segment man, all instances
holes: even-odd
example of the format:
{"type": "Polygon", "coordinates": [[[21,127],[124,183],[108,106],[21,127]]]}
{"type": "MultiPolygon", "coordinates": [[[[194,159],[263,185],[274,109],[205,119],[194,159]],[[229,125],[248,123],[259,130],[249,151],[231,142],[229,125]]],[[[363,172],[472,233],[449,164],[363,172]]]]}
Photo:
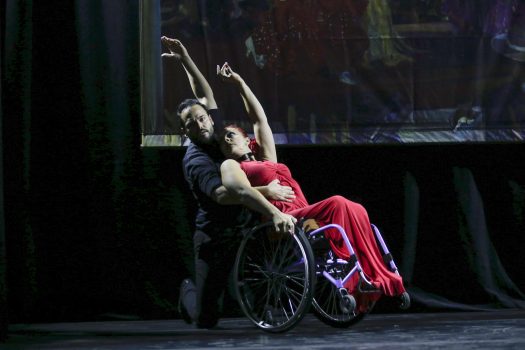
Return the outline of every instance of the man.
{"type": "MultiPolygon", "coordinates": [[[[198,203],[198,210],[195,223],[194,246],[196,265],[195,287],[190,280],[184,280],[181,287],[179,303],[181,313],[187,322],[195,321],[199,328],[213,328],[219,320],[219,300],[227,285],[229,273],[233,265],[239,241],[236,228],[242,223],[242,208],[241,204],[271,219],[277,232],[292,232],[296,219],[289,215],[282,213],[263,197],[266,195],[275,197],[284,191],[290,195],[289,188],[279,186],[276,181],[267,186],[255,189],[248,186],[236,193],[227,190],[221,183],[220,166],[224,158],[220,150],[215,131],[214,118],[220,120],[220,115],[211,87],[197,67],[180,41],[162,36],[161,41],[169,51],[161,56],[178,59],[186,72],[193,92],[196,98],[183,101],[178,108],[182,132],[191,140],[183,160],[183,169],[185,177],[198,203]]],[[[244,83],[240,88],[240,93],[249,104],[257,101],[249,88],[244,83]]],[[[279,199],[287,200],[285,195],[279,199]]]]}

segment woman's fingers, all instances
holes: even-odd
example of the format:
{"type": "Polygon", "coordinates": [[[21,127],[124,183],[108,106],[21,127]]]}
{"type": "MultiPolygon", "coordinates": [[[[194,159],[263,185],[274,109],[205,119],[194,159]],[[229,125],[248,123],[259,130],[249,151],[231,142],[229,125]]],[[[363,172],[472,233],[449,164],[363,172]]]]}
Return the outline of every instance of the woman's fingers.
{"type": "Polygon", "coordinates": [[[217,74],[223,77],[229,78],[231,75],[231,71],[228,70],[228,68],[227,63],[225,63],[221,66],[217,65],[217,74]]]}

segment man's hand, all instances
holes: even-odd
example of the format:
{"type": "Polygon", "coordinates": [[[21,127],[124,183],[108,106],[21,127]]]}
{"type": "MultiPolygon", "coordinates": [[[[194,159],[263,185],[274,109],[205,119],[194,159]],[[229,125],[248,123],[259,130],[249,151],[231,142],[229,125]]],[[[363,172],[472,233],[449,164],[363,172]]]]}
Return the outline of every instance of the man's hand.
{"type": "Polygon", "coordinates": [[[222,80],[226,82],[238,83],[242,81],[242,79],[239,74],[233,71],[227,62],[225,62],[221,68],[218,64],[217,67],[217,74],[221,79],[222,80]]]}
{"type": "Polygon", "coordinates": [[[188,53],[186,49],[180,41],[176,39],[169,38],[165,36],[162,36],[161,39],[162,44],[171,52],[168,53],[164,53],[160,56],[165,57],[171,57],[175,58],[179,60],[183,57],[188,56],[188,53]]]}
{"type": "Polygon", "coordinates": [[[298,222],[296,218],[290,215],[281,212],[277,210],[272,216],[272,221],[274,226],[274,230],[278,233],[287,233],[294,234],[295,228],[295,223],[298,222]]]}
{"type": "Polygon", "coordinates": [[[269,199],[288,202],[292,202],[296,198],[295,194],[293,190],[290,186],[284,186],[280,185],[280,181],[277,179],[275,179],[266,186],[267,188],[266,197],[269,199]]]}

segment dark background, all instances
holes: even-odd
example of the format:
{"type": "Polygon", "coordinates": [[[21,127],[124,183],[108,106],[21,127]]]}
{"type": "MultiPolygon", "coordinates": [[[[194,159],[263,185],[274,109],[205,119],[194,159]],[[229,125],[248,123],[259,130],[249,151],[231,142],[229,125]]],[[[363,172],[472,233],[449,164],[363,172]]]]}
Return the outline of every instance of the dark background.
{"type": "MultiPolygon", "coordinates": [[[[1,61],[2,188],[0,205],[0,319],[4,336],[7,323],[69,321],[108,319],[179,318],[176,309],[179,282],[192,271],[191,236],[194,204],[180,173],[183,149],[140,149],[139,1],[111,1],[41,2],[5,0],[1,2],[1,61]]],[[[414,295],[414,311],[445,309],[473,309],[523,306],[525,284],[522,251],[525,246],[525,144],[477,144],[388,146],[279,147],[279,159],[289,165],[311,202],[337,193],[362,203],[368,210],[372,221],[380,227],[414,295]],[[409,234],[416,223],[417,238],[409,234]]]]}

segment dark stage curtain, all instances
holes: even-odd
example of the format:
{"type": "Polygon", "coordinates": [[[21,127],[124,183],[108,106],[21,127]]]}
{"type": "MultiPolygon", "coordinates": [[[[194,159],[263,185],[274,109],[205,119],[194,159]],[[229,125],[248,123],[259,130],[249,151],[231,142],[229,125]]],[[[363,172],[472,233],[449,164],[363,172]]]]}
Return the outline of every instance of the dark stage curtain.
{"type": "MultiPolygon", "coordinates": [[[[2,201],[1,213],[2,221],[2,230],[0,236],[0,306],[2,329],[2,335],[6,335],[9,314],[8,305],[8,286],[7,253],[8,231],[7,226],[9,222],[8,214],[9,195],[3,190],[13,184],[9,180],[7,168],[11,168],[10,158],[7,154],[9,147],[5,147],[4,135],[8,134],[9,123],[5,117],[11,114],[15,108],[18,121],[18,127],[22,128],[27,125],[29,112],[27,104],[30,100],[29,91],[31,84],[30,76],[31,66],[31,34],[32,30],[31,21],[32,4],[29,2],[1,1],[2,13],[1,51],[2,55],[0,75],[1,81],[1,100],[0,104],[1,110],[2,136],[2,185],[1,189],[2,201]],[[7,91],[17,91],[11,94],[7,91]]],[[[17,191],[20,199],[25,197],[27,188],[23,181],[19,181],[17,191]]],[[[24,154],[26,150],[27,136],[20,139],[18,154],[24,154]]],[[[21,161],[16,165],[22,175],[25,171],[27,164],[21,161]]],[[[23,222],[27,212],[22,207],[17,216],[23,222]]],[[[31,265],[31,260],[28,256],[27,263],[31,265]]]]}
{"type": "Polygon", "coordinates": [[[188,275],[192,269],[190,231],[186,214],[186,204],[174,174],[181,168],[180,161],[169,152],[140,150],[139,38],[138,1],[115,1],[37,2],[16,0],[7,2],[2,105],[3,111],[5,208],[9,299],[9,322],[95,319],[119,317],[125,315],[173,316],[173,304],[178,292],[179,274],[188,275]]]}
{"type": "MultiPolygon", "coordinates": [[[[393,147],[336,147],[280,150],[280,160],[290,166],[311,202],[339,193],[361,203],[367,208],[371,221],[380,228],[395,258],[414,301],[413,311],[433,309],[474,310],[491,310],[501,308],[525,308],[525,275],[522,266],[522,251],[525,246],[524,226],[525,192],[525,173],[522,165],[525,160],[525,144],[489,144],[481,145],[463,144],[459,145],[428,145],[393,147]]],[[[384,304],[386,311],[391,305],[384,304]]]]}
{"type": "MultiPolygon", "coordinates": [[[[4,205],[4,192],[3,169],[4,164],[3,159],[3,115],[2,98],[0,97],[0,342],[6,339],[8,323],[7,306],[7,285],[6,274],[7,270],[6,261],[6,241],[5,228],[4,205]]],[[[3,54],[5,26],[4,27],[5,19],[3,16],[0,20],[0,81],[2,83],[3,61],[3,54]]],[[[3,2],[0,5],[0,9],[1,13],[5,13],[5,6],[3,2]]],[[[3,84],[0,83],[0,96],[2,96],[3,84]]]]}
{"type": "MultiPolygon", "coordinates": [[[[174,318],[179,282],[192,272],[191,230],[195,205],[180,172],[183,149],[140,149],[139,1],[108,1],[78,0],[73,2],[9,0],[3,2],[6,30],[2,32],[2,118],[3,186],[0,230],[5,219],[5,230],[0,231],[0,323],[14,323],[129,318],[174,318]]],[[[525,206],[524,144],[373,147],[281,147],[278,153],[300,180],[311,202],[339,193],[364,204],[385,236],[415,298],[415,310],[434,308],[485,309],[523,306],[524,277],[522,258],[525,206]]]]}

